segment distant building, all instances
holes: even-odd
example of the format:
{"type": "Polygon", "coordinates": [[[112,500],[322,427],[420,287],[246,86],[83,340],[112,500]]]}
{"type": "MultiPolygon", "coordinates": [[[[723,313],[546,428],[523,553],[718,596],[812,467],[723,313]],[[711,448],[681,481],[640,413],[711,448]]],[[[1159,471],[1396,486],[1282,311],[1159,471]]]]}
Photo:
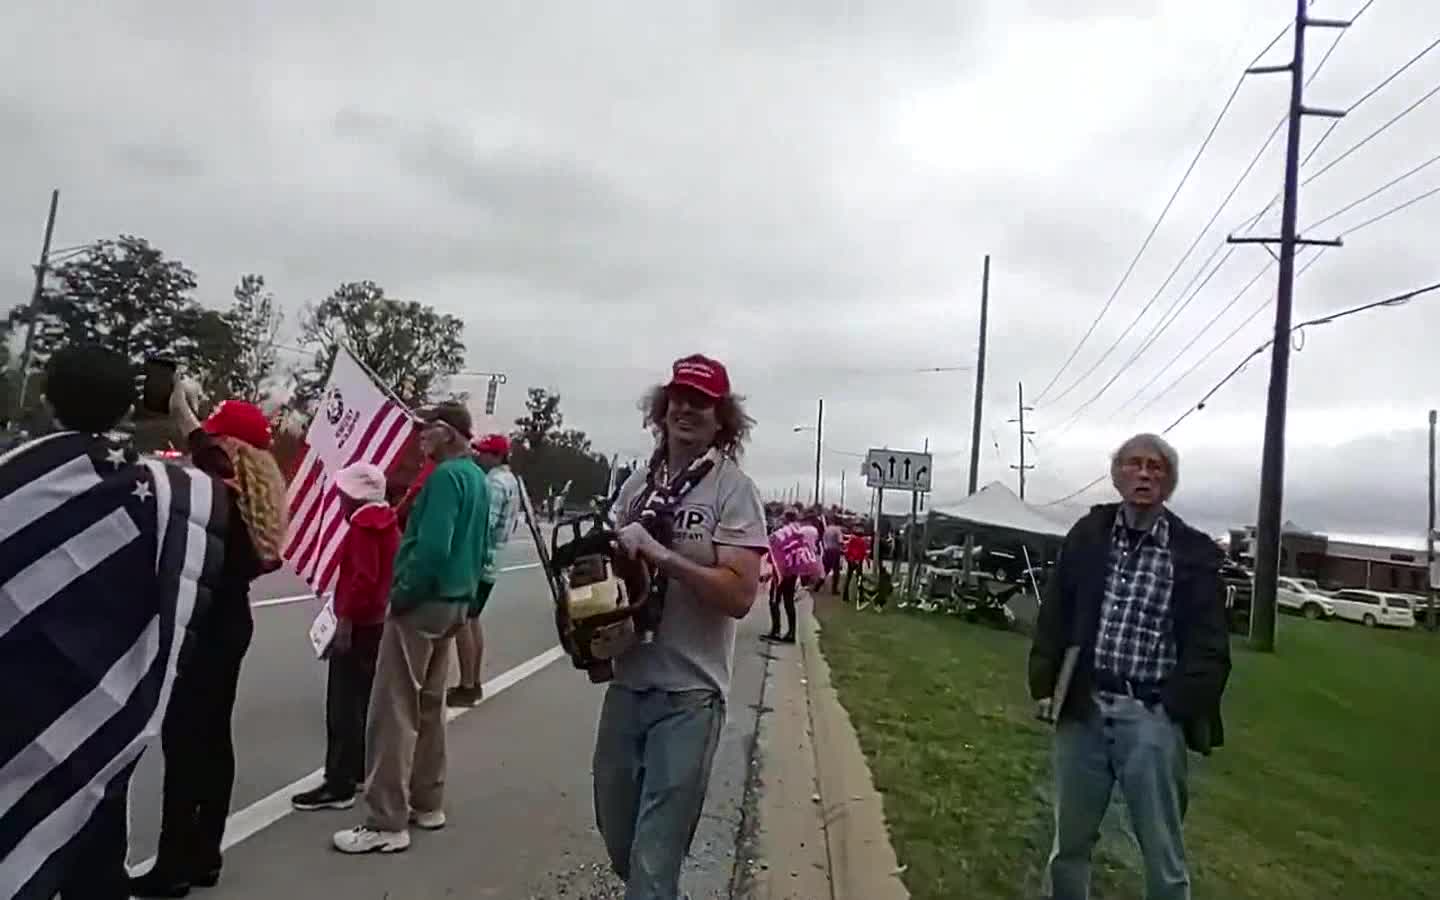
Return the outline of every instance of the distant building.
{"type": "MultiPolygon", "coordinates": [[[[1280,575],[1313,579],[1326,588],[1359,588],[1391,592],[1423,593],[1426,588],[1426,554],[1421,550],[1334,540],[1323,534],[1306,531],[1287,521],[1282,527],[1280,575]]],[[[1254,560],[1255,526],[1229,529],[1229,557],[1252,567],[1254,560]]]]}

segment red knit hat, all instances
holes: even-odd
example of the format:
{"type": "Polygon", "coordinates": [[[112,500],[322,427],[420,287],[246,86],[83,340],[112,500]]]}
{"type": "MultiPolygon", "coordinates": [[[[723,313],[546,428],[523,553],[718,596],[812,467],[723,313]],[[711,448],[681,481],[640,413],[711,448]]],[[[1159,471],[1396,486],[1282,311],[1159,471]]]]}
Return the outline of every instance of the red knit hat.
{"type": "Polygon", "coordinates": [[[202,424],[203,430],[210,435],[231,437],[262,450],[270,449],[272,442],[272,434],[269,422],[263,412],[254,404],[234,399],[222,402],[202,424]]]}

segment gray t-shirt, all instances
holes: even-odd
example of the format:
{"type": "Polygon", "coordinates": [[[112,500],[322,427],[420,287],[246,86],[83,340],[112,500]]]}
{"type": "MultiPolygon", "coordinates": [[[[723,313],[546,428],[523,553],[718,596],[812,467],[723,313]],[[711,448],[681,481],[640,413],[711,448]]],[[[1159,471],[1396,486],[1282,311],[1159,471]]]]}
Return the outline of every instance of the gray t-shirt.
{"type": "MultiPolygon", "coordinates": [[[[728,696],[736,635],[736,619],[698,600],[691,589],[673,576],[668,582],[663,617],[653,642],[638,644],[614,661],[615,683],[636,690],[659,689],[669,691],[712,689],[728,696]]],[[[765,550],[768,546],[763,505],[757,487],[733,460],[724,459],[682,499],[676,511],[674,549],[692,561],[710,566],[716,565],[716,544],[765,550]]],[[[646,470],[634,472],[621,489],[616,506],[621,526],[629,520],[629,507],[645,486],[646,470]]]]}

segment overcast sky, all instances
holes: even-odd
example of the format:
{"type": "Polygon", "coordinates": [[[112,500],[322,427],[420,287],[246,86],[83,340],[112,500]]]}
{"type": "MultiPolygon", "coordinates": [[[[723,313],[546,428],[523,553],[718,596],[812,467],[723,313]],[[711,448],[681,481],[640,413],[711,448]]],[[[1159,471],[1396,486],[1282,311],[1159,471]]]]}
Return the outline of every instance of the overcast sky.
{"type": "MultiPolygon", "coordinates": [[[[568,422],[590,431],[600,449],[639,454],[648,447],[634,402],[676,356],[700,350],[724,359],[758,423],[747,465],[767,495],[812,479],[814,433],[794,432],[826,398],[826,496],[835,500],[846,468],[852,505],[860,460],[844,454],[879,445],[935,449],[939,501],[964,495],[974,372],[920,374],[903,369],[974,364],[982,255],[992,254],[990,357],[983,424],[982,481],[1014,478],[1016,382],[1034,397],[1053,377],[1120,278],[1242,70],[1294,11],[1286,0],[1091,0],[684,2],[202,2],[119,0],[82,4],[11,0],[0,16],[0,288],[9,303],[25,299],[50,187],[61,188],[58,246],[129,232],[142,235],[198,272],[200,301],[221,306],[241,273],[261,272],[291,314],[345,280],[375,279],[393,296],[423,301],[465,319],[469,367],[509,373],[500,413],[512,420],[529,384],[559,390],[568,422]]],[[[1065,431],[1060,426],[1120,369],[1218,243],[1280,189],[1282,134],[1153,307],[1109,357],[1100,358],[1152,297],[1284,111],[1286,77],[1250,78],[1167,221],[1091,339],[1035,412],[1030,498],[1055,500],[1104,471],[1107,451],[1133,430],[1165,428],[1269,334],[1268,310],[1143,413],[1136,412],[1274,293],[1273,267],[1147,391],[1127,404],[1270,261],[1262,247],[1239,247],[1169,328],[1065,431]]],[[[1425,529],[1425,411],[1436,403],[1440,298],[1308,330],[1292,367],[1286,516],[1316,530],[1418,535],[1425,529]]],[[[1253,519],[1268,363],[1262,356],[1171,435],[1184,460],[1177,508],[1211,528],[1253,519]]],[[[1297,283],[1297,321],[1440,280],[1432,237],[1440,227],[1440,196],[1353,235],[1297,283]]],[[[1313,106],[1345,107],[1440,35],[1440,4],[1378,0],[1352,30],[1310,88],[1313,106]]],[[[1332,212],[1430,157],[1440,128],[1437,98],[1305,188],[1301,224],[1332,212]]],[[[1440,51],[1425,58],[1342,122],[1306,171],[1319,168],[1440,82],[1440,51]]],[[[1327,237],[1440,183],[1438,164],[1319,229],[1327,237]]],[[[1321,0],[1317,14],[1349,15],[1361,0],[1321,0]]],[[[1312,32],[1309,60],[1318,61],[1334,33],[1312,32]]],[[[1307,148],[1327,122],[1306,119],[1307,148]]],[[[1288,59],[1288,36],[1266,60],[1288,59]]],[[[1080,499],[1105,499],[1105,483],[1080,499]]]]}

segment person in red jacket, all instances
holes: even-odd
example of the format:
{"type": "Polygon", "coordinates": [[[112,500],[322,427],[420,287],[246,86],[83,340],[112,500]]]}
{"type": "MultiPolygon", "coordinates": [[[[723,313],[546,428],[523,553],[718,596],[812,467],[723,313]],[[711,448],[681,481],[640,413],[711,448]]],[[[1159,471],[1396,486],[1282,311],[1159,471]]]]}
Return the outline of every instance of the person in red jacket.
{"type": "Polygon", "coordinates": [[[328,653],[327,713],[327,745],[324,782],[317,788],[292,797],[292,805],[299,810],[345,809],[354,805],[357,786],[365,777],[365,735],[369,700],[385,618],[394,562],[401,536],[395,511],[385,502],[386,480],[383,470],[370,463],[356,463],[337,472],[336,483],[350,527],[341,545],[339,572],[333,602],[338,627],[328,653]]]}
{"type": "Polygon", "coordinates": [[[851,594],[851,587],[857,576],[862,573],[863,567],[869,556],[871,547],[869,540],[863,531],[856,531],[849,536],[844,545],[844,554],[847,565],[845,584],[842,599],[849,601],[851,594]]]}

